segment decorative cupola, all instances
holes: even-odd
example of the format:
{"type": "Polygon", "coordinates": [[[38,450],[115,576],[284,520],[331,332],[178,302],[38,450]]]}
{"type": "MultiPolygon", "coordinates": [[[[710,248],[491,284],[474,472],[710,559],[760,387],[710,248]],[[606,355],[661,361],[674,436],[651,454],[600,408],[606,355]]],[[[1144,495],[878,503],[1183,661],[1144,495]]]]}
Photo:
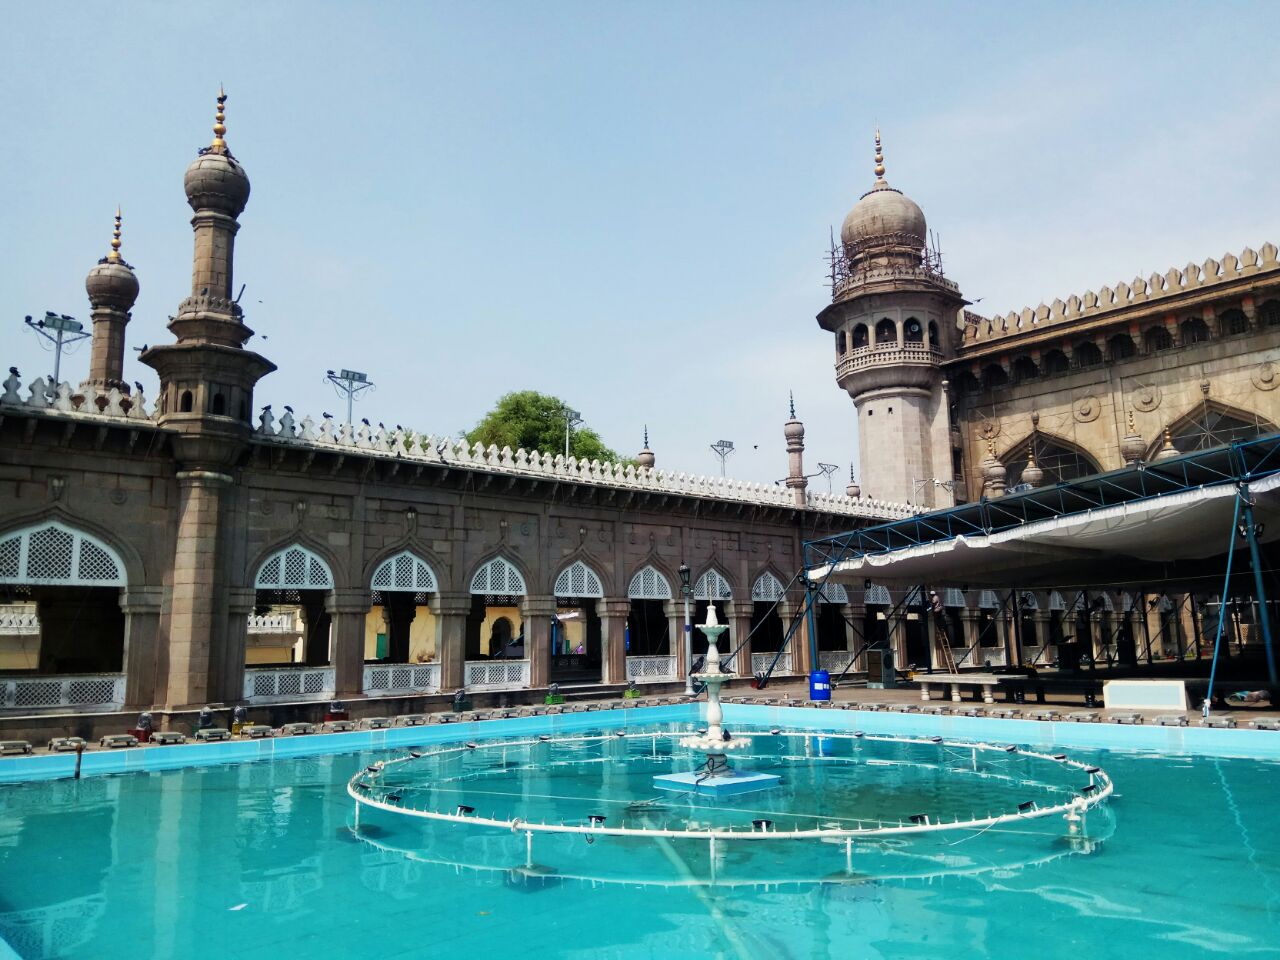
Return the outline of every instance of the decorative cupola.
{"type": "Polygon", "coordinates": [[[1034,451],[1034,440],[1028,443],[1028,461],[1022,472],[1022,481],[1032,488],[1037,488],[1042,485],[1044,478],[1044,470],[1036,463],[1034,451]]]}
{"type": "Polygon", "coordinates": [[[131,390],[123,377],[123,365],[125,346],[125,330],[140,289],[138,280],[131,266],[121,257],[122,235],[122,212],[117,207],[110,252],[90,270],[86,279],[86,291],[91,305],[92,347],[89,376],[82,386],[92,386],[102,394],[114,388],[128,395],[131,390]]]}
{"type": "Polygon", "coordinates": [[[984,481],[984,494],[989,498],[995,498],[1005,495],[1007,470],[1000,460],[995,456],[994,439],[988,441],[988,453],[982,465],[982,470],[984,481]]]}
{"type": "Polygon", "coordinates": [[[646,469],[653,469],[656,462],[656,457],[654,451],[650,448],[647,427],[647,423],[644,428],[644,443],[643,448],[638,454],[636,459],[639,467],[646,469]]]}
{"type": "Polygon", "coordinates": [[[804,473],[803,458],[805,429],[803,423],[796,418],[793,393],[789,394],[790,414],[789,420],[784,424],[784,433],[788,458],[788,474],[785,484],[787,488],[792,490],[796,505],[804,507],[808,501],[806,492],[808,483],[804,473]]]}
{"type": "Polygon", "coordinates": [[[1137,431],[1133,411],[1129,410],[1127,418],[1127,434],[1121,439],[1120,450],[1123,458],[1128,465],[1135,465],[1141,461],[1146,451],[1146,444],[1142,437],[1137,431]]]}
{"type": "Polygon", "coordinates": [[[1179,456],[1180,453],[1173,443],[1169,426],[1166,424],[1163,431],[1163,446],[1156,455],[1155,459],[1161,460],[1179,456]]]}
{"type": "Polygon", "coordinates": [[[846,496],[856,499],[861,497],[861,489],[856,479],[854,467],[851,463],[850,470],[849,482],[846,488],[846,496]]]}

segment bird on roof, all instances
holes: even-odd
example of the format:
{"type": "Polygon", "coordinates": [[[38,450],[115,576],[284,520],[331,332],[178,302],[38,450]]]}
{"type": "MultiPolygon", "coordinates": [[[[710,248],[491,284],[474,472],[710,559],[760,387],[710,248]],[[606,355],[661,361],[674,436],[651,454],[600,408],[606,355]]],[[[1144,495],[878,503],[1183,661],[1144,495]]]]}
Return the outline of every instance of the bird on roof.
{"type": "Polygon", "coordinates": [[[134,384],[135,387],[140,394],[144,392],[144,388],[142,383],[138,381],[135,381],[134,384]]]}
{"type": "Polygon", "coordinates": [[[362,421],[361,419],[362,424],[366,426],[366,427],[371,426],[370,421],[366,418],[362,418],[362,421]]]}
{"type": "Polygon", "coordinates": [[[323,412],[322,416],[326,419],[332,419],[333,417],[332,413],[327,412],[323,412]]]}
{"type": "Polygon", "coordinates": [[[291,414],[295,412],[294,411],[293,408],[289,405],[285,404],[287,405],[284,405],[284,409],[291,414]]]}
{"type": "Polygon", "coordinates": [[[20,376],[19,372],[17,368],[12,365],[9,369],[10,374],[16,376],[20,376]]]}

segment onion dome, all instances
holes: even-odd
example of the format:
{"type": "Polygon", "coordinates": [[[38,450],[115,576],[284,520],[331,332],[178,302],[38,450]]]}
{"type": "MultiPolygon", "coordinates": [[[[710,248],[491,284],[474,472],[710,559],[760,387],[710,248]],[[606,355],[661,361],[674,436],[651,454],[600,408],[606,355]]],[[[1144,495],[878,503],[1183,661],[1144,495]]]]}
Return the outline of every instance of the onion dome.
{"type": "Polygon", "coordinates": [[[850,479],[849,483],[846,487],[846,495],[851,498],[860,498],[861,494],[861,489],[856,480],[853,468],[851,464],[850,473],[850,479]]]}
{"type": "Polygon", "coordinates": [[[189,205],[195,210],[211,209],[237,218],[246,205],[250,194],[250,183],[247,174],[234,158],[225,142],[225,103],[228,96],[220,89],[217,104],[216,122],[213,128],[214,138],[210,146],[201,150],[199,156],[187,169],[184,178],[184,186],[189,205]]]}
{"type": "Polygon", "coordinates": [[[1126,463],[1132,465],[1138,463],[1142,459],[1146,449],[1146,443],[1137,431],[1132,410],[1128,414],[1128,433],[1122,438],[1120,446],[1122,456],[1126,463]]]}
{"type": "Polygon", "coordinates": [[[1036,488],[1042,485],[1044,478],[1044,473],[1043,469],[1039,467],[1034,458],[1034,449],[1029,447],[1027,464],[1024,468],[1022,474],[1022,481],[1031,487],[1036,488]]]}
{"type": "Polygon", "coordinates": [[[111,251],[89,271],[85,284],[90,303],[95,308],[109,308],[127,312],[132,308],[139,294],[139,282],[129,264],[120,256],[122,215],[118,207],[115,219],[111,251]]]}
{"type": "Polygon", "coordinates": [[[885,170],[880,135],[878,130],[875,137],[876,150],[874,171],[877,177],[872,189],[863,195],[844,220],[841,232],[842,241],[847,246],[864,246],[887,245],[924,247],[927,230],[926,220],[920,207],[900,191],[890,186],[884,178],[885,170]]]}
{"type": "Polygon", "coordinates": [[[1007,471],[1005,467],[995,455],[994,448],[994,440],[989,440],[988,445],[988,454],[982,465],[982,472],[986,491],[993,496],[999,496],[1003,494],[1006,485],[1007,471]]]}
{"type": "Polygon", "coordinates": [[[790,418],[784,425],[784,436],[789,441],[804,439],[805,431],[803,422],[799,421],[796,416],[793,393],[790,398],[790,418]]]}
{"type": "Polygon", "coordinates": [[[654,468],[656,461],[656,457],[654,452],[649,446],[649,441],[646,424],[644,431],[644,446],[637,456],[637,463],[641,468],[650,469],[654,468]]]}

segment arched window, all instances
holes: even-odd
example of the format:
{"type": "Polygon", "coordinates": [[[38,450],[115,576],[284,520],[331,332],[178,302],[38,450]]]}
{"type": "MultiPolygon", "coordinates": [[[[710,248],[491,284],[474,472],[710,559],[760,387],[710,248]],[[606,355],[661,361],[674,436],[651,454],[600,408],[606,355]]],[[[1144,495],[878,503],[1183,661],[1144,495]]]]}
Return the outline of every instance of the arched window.
{"type": "Polygon", "coordinates": [[[936,348],[940,348],[939,329],[937,323],[931,320],[928,324],[928,341],[930,346],[936,348]]]}
{"type": "Polygon", "coordinates": [[[193,411],[193,393],[189,390],[184,390],[181,395],[179,411],[184,413],[193,411]]]}
{"type": "Polygon", "coordinates": [[[909,317],[906,321],[903,329],[904,341],[908,343],[922,343],[924,339],[924,327],[916,317],[909,317]]]}
{"type": "Polygon", "coordinates": [[[566,598],[603,598],[603,589],[600,577],[586,564],[580,560],[572,563],[561,572],[555,581],[554,596],[566,598]]]}
{"type": "Polygon", "coordinates": [[[1004,368],[997,364],[991,364],[984,368],[982,378],[982,386],[984,390],[988,390],[1000,388],[1008,383],[1009,378],[1004,368]]]}
{"type": "Polygon", "coordinates": [[[1249,331],[1248,318],[1242,310],[1234,308],[1224,311],[1218,318],[1219,329],[1222,336],[1233,336],[1245,334],[1249,331]]]}
{"type": "Polygon", "coordinates": [[[852,333],[852,348],[855,350],[868,346],[869,340],[868,329],[866,325],[860,323],[855,326],[852,333]]]}
{"type": "Polygon", "coordinates": [[[1164,351],[1172,348],[1173,344],[1172,336],[1164,325],[1148,328],[1143,335],[1144,349],[1149,354],[1164,351]]]}
{"type": "Polygon", "coordinates": [[[752,600],[758,602],[774,602],[783,598],[785,590],[779,579],[769,571],[764,571],[752,586],[752,600]]]}
{"type": "Polygon", "coordinates": [[[1181,340],[1184,346],[1208,341],[1211,335],[1207,324],[1202,318],[1190,318],[1183,321],[1180,326],[1181,340]]]}
{"type": "Polygon", "coordinates": [[[261,564],[255,577],[255,588],[262,590],[287,590],[332,589],[334,585],[332,573],[326,562],[311,551],[299,545],[291,545],[268,558],[261,564]]]}
{"type": "Polygon", "coordinates": [[[1260,326],[1270,327],[1275,326],[1280,326],[1280,300],[1268,300],[1261,305],[1258,309],[1258,321],[1260,326]]]}
{"type": "Polygon", "coordinates": [[[732,599],[732,592],[729,583],[718,571],[713,568],[705,572],[696,582],[694,588],[694,599],[710,601],[732,599]]]}
{"type": "Polygon", "coordinates": [[[409,551],[404,551],[385,560],[376,568],[371,579],[371,589],[382,592],[439,592],[438,582],[433,570],[428,563],[409,551]]]}
{"type": "Polygon", "coordinates": [[[0,536],[0,584],[90,586],[126,586],[125,567],[117,553],[108,545],[88,534],[56,522],[47,522],[0,536]]]}
{"type": "Polygon", "coordinates": [[[843,355],[847,352],[846,347],[846,333],[842,330],[837,332],[836,343],[837,351],[838,355],[843,355]]]}
{"type": "Polygon", "coordinates": [[[1034,360],[1029,356],[1024,355],[1016,358],[1012,365],[1012,379],[1014,383],[1019,383],[1037,378],[1039,372],[1034,360]]]}
{"type": "Polygon", "coordinates": [[[818,590],[818,600],[820,603],[843,604],[849,604],[848,594],[843,584],[827,582],[818,590]]]}
{"type": "Polygon", "coordinates": [[[1137,350],[1132,337],[1125,333],[1115,335],[1108,340],[1108,357],[1111,362],[1115,362],[1130,359],[1136,355],[1137,350]]]}
{"type": "Polygon", "coordinates": [[[876,323],[875,339],[876,345],[888,344],[897,342],[897,329],[895,323],[890,319],[884,318],[876,323]]]}
{"type": "MultiPolygon", "coordinates": [[[[1263,418],[1213,403],[1207,402],[1193,415],[1177,423],[1169,430],[1174,447],[1182,453],[1220,446],[1265,435],[1276,431],[1276,427],[1263,418]]],[[[1163,444],[1162,436],[1156,443],[1153,452],[1158,451],[1163,444]]]]}
{"type": "MultiPolygon", "coordinates": [[[[1057,483],[1099,473],[1101,469],[1097,462],[1082,451],[1043,434],[1036,434],[1030,445],[1034,449],[1036,464],[1045,472],[1041,486],[1048,486],[1057,483]]],[[[1009,489],[1020,486],[1023,471],[1027,464],[1025,452],[1030,448],[1025,444],[1020,444],[1013,448],[1017,454],[1010,458],[1006,483],[1009,489]]]]}
{"type": "Polygon", "coordinates": [[[878,584],[870,584],[865,588],[864,595],[864,605],[871,605],[892,606],[892,598],[886,586],[878,584]]]}
{"type": "Polygon", "coordinates": [[[1062,350],[1051,349],[1042,356],[1041,371],[1043,375],[1061,374],[1067,372],[1070,366],[1067,356],[1062,350]]]}
{"type": "Polygon", "coordinates": [[[473,577],[469,591],[474,595],[507,595],[522,596],[526,594],[525,581],[517,568],[503,557],[495,557],[480,567],[473,577]]]}
{"type": "Polygon", "coordinates": [[[1073,363],[1078,368],[1087,368],[1099,365],[1104,361],[1101,351],[1096,344],[1091,341],[1082,341],[1076,345],[1073,351],[1073,363]]]}
{"type": "Polygon", "coordinates": [[[670,584],[664,575],[651,565],[646,565],[632,577],[628,590],[628,598],[633,599],[664,600],[673,598],[670,584]]]}
{"type": "Polygon", "coordinates": [[[210,410],[210,414],[220,416],[225,415],[226,403],[224,395],[220,392],[214,394],[211,401],[210,410]]]}

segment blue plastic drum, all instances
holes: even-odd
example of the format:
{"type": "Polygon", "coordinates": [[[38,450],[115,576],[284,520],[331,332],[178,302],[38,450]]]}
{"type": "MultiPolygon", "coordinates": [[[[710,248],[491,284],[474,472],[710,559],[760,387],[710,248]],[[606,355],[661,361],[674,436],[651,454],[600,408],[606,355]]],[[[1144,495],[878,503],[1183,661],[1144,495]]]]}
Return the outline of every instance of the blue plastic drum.
{"type": "Polygon", "coordinates": [[[814,701],[830,701],[832,691],[829,672],[825,670],[815,670],[810,673],[810,693],[809,700],[814,701]]]}

